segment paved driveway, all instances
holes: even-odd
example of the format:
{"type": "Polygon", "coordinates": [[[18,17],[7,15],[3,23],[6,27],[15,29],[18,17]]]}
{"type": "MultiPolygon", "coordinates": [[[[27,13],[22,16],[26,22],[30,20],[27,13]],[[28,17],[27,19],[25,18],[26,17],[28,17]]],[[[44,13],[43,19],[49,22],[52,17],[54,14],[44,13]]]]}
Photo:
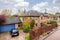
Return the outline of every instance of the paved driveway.
{"type": "Polygon", "coordinates": [[[19,30],[19,36],[15,37],[12,38],[9,33],[4,33],[0,34],[0,40],[26,40],[24,39],[26,34],[27,33],[23,33],[22,29],[20,32],[19,30]]]}

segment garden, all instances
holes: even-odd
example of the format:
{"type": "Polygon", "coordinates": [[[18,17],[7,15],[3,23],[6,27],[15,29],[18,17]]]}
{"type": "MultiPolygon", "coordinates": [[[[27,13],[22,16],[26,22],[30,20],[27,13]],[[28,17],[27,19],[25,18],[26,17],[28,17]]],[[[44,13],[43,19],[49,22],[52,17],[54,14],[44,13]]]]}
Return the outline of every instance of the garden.
{"type": "Polygon", "coordinates": [[[36,27],[31,30],[30,31],[29,35],[30,33],[30,40],[35,40],[39,38],[41,36],[39,35],[44,35],[44,36],[48,34],[52,31],[54,31],[52,30],[57,28],[57,22],[54,20],[48,20],[47,22],[43,22],[41,23],[41,27],[36,27]]]}
{"type": "Polygon", "coordinates": [[[24,33],[29,33],[25,36],[25,40],[36,40],[41,36],[39,35],[44,35],[44,36],[48,34],[52,31],[57,28],[57,24],[56,20],[48,20],[47,22],[43,22],[39,24],[42,26],[38,27],[34,27],[35,23],[35,21],[33,20],[30,22],[29,23],[26,17],[25,19],[24,17],[23,21],[22,25],[23,23],[22,29],[24,33]]]}

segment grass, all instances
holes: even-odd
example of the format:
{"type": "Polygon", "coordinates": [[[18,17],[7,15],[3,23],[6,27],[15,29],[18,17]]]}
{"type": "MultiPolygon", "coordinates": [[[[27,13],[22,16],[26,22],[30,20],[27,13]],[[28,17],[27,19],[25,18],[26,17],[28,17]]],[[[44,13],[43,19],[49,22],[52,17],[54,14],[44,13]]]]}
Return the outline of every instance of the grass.
{"type": "Polygon", "coordinates": [[[30,40],[30,37],[28,33],[25,37],[25,40],[30,40]]]}

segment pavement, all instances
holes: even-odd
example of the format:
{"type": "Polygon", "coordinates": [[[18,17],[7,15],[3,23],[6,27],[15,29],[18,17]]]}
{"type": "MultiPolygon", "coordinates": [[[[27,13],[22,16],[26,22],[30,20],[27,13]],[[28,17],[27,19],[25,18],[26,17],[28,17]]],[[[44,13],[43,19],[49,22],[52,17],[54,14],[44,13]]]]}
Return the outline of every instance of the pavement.
{"type": "Polygon", "coordinates": [[[59,26],[58,30],[45,39],[43,40],[60,40],[60,28],[59,26]]]}

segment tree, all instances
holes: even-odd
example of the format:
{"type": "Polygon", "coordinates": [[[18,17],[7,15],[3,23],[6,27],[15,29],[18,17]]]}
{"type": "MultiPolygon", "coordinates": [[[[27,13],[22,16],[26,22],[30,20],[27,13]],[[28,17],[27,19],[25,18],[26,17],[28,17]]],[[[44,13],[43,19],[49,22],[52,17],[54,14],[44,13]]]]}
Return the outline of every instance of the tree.
{"type": "Polygon", "coordinates": [[[59,12],[54,13],[56,14],[60,14],[59,12]]]}
{"type": "Polygon", "coordinates": [[[23,14],[25,12],[22,10],[18,10],[17,14],[19,15],[19,16],[23,14]]]}
{"type": "Polygon", "coordinates": [[[35,22],[33,19],[30,24],[30,28],[33,29],[35,22]]]}
{"type": "Polygon", "coordinates": [[[0,24],[2,24],[5,20],[5,15],[0,15],[0,24]]]}
{"type": "Polygon", "coordinates": [[[11,11],[8,9],[3,9],[1,13],[6,15],[7,17],[11,16],[11,11]]]}
{"type": "Polygon", "coordinates": [[[25,32],[29,32],[30,28],[29,30],[29,25],[30,25],[27,19],[27,17],[23,17],[23,24],[22,22],[23,26],[23,31],[25,32]]]}

